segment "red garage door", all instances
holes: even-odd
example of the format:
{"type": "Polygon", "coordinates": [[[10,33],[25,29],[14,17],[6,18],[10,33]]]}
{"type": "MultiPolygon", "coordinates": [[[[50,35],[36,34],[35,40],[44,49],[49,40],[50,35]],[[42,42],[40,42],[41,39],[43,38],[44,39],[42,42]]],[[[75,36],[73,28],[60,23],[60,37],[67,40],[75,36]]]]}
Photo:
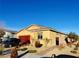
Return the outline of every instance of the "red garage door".
{"type": "Polygon", "coordinates": [[[23,36],[19,36],[19,38],[21,41],[21,43],[30,43],[30,35],[25,35],[23,36]]]}

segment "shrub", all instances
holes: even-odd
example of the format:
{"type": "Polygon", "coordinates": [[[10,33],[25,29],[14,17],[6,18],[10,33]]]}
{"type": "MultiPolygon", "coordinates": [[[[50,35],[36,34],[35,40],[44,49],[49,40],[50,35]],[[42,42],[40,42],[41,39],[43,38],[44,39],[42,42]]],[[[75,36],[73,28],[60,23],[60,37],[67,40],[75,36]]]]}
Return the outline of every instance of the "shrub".
{"type": "Polygon", "coordinates": [[[35,43],[35,47],[39,48],[43,45],[39,43],[41,42],[40,41],[36,41],[35,43]]]}
{"type": "Polygon", "coordinates": [[[38,51],[36,50],[29,50],[29,53],[36,53],[38,51]]]}
{"type": "Polygon", "coordinates": [[[76,54],[78,52],[74,50],[75,51],[69,51],[72,53],[76,54]]]}
{"type": "Polygon", "coordinates": [[[27,48],[22,48],[21,51],[23,51],[27,50],[27,48]]]}

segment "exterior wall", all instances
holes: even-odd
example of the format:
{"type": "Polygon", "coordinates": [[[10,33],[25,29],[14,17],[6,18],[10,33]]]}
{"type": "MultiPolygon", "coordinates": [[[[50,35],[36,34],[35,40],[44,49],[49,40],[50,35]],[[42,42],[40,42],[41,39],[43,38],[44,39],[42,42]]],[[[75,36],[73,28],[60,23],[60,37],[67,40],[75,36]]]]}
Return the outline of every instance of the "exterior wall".
{"type": "Polygon", "coordinates": [[[23,30],[20,32],[16,34],[16,38],[19,38],[19,36],[28,35],[30,35],[30,39],[31,45],[35,45],[34,44],[37,38],[37,33],[35,32],[31,32],[24,29],[25,30],[23,30]]]}
{"type": "Polygon", "coordinates": [[[52,32],[51,35],[53,43],[53,45],[56,45],[56,37],[59,37],[59,45],[62,44],[66,44],[65,40],[66,36],[66,35],[54,32],[52,32]]]}
{"type": "Polygon", "coordinates": [[[41,43],[45,46],[55,46],[56,44],[56,37],[59,37],[59,44],[67,45],[66,44],[65,40],[66,36],[66,35],[58,33],[51,31],[43,31],[43,40],[41,40],[41,43]],[[49,42],[47,44],[45,40],[45,39],[48,39],[47,41],[49,42]]]}
{"type": "MultiPolygon", "coordinates": [[[[56,37],[59,37],[59,44],[65,44],[65,40],[63,39],[65,39],[65,35],[54,32],[50,31],[42,31],[43,40],[42,38],[40,41],[40,43],[44,45],[42,46],[52,46],[56,45],[56,37]],[[48,39],[48,44],[46,40],[46,39],[48,39]]],[[[38,38],[38,32],[30,32],[26,30],[24,30],[22,31],[17,34],[16,35],[18,39],[20,37],[18,36],[25,35],[30,35],[30,41],[33,46],[34,46],[36,40],[37,42],[38,38]]]]}
{"type": "MultiPolygon", "coordinates": [[[[66,35],[58,33],[52,31],[46,30],[48,31],[41,31],[42,33],[43,39],[40,39],[40,43],[43,44],[44,48],[46,46],[47,47],[48,46],[52,46],[56,45],[56,37],[59,37],[59,44],[65,44],[65,39],[66,35]]],[[[36,26],[33,26],[27,29],[25,29],[21,31],[16,34],[16,37],[19,38],[19,36],[26,35],[30,35],[30,39],[31,45],[35,46],[35,43],[38,39],[38,32],[32,32],[27,30],[38,29],[40,28],[36,26]]]]}
{"type": "Polygon", "coordinates": [[[66,35],[64,35],[60,34],[59,43],[65,45],[66,45],[65,39],[66,37],[66,35]]]}
{"type": "Polygon", "coordinates": [[[23,30],[20,32],[16,34],[16,38],[19,38],[19,36],[28,35],[30,35],[30,32],[29,32],[24,29],[25,30],[23,30]]]}
{"type": "Polygon", "coordinates": [[[57,33],[55,32],[50,31],[52,32],[50,33],[52,41],[50,42],[52,42],[51,45],[56,45],[56,41],[57,33]]]}
{"type": "Polygon", "coordinates": [[[22,30],[22,31],[16,34],[16,38],[19,38],[19,36],[28,35],[32,36],[29,38],[31,39],[37,39],[37,33],[35,32],[31,32],[26,30],[22,30]]]}
{"type": "MultiPolygon", "coordinates": [[[[41,31],[42,33],[42,37],[44,38],[40,39],[40,43],[44,45],[42,46],[47,46],[47,44],[46,39],[50,40],[50,31],[41,31]]],[[[37,36],[38,38],[38,35],[37,36]]]]}

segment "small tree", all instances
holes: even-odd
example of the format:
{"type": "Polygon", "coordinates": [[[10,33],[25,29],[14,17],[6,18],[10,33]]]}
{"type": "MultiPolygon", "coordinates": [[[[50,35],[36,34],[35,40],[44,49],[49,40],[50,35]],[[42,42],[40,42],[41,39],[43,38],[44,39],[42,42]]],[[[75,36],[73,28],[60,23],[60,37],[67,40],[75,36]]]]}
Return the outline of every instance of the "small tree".
{"type": "Polygon", "coordinates": [[[74,41],[77,41],[79,38],[79,37],[76,33],[72,32],[71,31],[68,35],[68,36],[70,39],[74,39],[74,41]]]}
{"type": "MultiPolygon", "coordinates": [[[[75,40],[73,41],[78,41],[79,40],[79,36],[75,33],[74,32],[70,32],[68,35],[69,38],[75,40]]],[[[78,50],[78,44],[76,45],[75,46],[74,50],[78,50]]]]}

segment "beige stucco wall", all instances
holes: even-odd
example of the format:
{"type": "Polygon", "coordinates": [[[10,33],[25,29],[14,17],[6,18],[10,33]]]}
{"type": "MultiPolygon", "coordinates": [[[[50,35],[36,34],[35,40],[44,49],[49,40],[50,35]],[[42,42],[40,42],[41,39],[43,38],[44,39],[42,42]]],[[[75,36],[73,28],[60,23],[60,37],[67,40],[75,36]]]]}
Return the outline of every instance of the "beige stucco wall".
{"type": "Polygon", "coordinates": [[[50,35],[50,31],[46,30],[48,31],[42,31],[42,33],[43,39],[39,41],[44,45],[42,46],[48,46],[48,44],[49,44],[51,39],[50,35]],[[47,40],[49,41],[47,45],[46,39],[49,39],[47,40]]]}
{"type": "MultiPolygon", "coordinates": [[[[41,31],[43,36],[43,38],[44,39],[40,40],[41,45],[42,43],[44,47],[47,46],[52,46],[56,45],[56,37],[59,37],[59,43],[61,44],[65,44],[65,40],[63,39],[65,39],[65,35],[63,34],[58,33],[48,30],[46,31],[41,31]],[[47,44],[46,39],[48,39],[48,43],[47,44]]],[[[16,32],[16,36],[17,38],[22,35],[30,35],[30,41],[33,46],[35,45],[35,41],[39,40],[38,39],[38,32],[32,32],[27,30],[38,29],[40,28],[36,26],[33,26],[27,29],[25,29],[17,33],[16,32]]]]}
{"type": "Polygon", "coordinates": [[[65,39],[66,37],[66,35],[64,35],[60,34],[59,43],[65,45],[66,45],[65,39]]]}
{"type": "Polygon", "coordinates": [[[29,32],[24,29],[25,30],[19,31],[21,32],[16,33],[16,38],[19,38],[19,36],[28,35],[30,35],[30,32],[29,32]]]}
{"type": "Polygon", "coordinates": [[[16,38],[19,38],[19,36],[30,35],[30,40],[31,44],[35,45],[34,44],[37,38],[37,32],[32,32],[28,31],[25,29],[17,33],[16,34],[16,38]]]}
{"type": "Polygon", "coordinates": [[[59,37],[59,44],[66,44],[65,40],[66,36],[66,35],[54,32],[51,33],[52,40],[54,45],[56,45],[56,37],[59,37]]]}
{"type": "Polygon", "coordinates": [[[47,45],[45,40],[42,40],[42,43],[46,45],[43,46],[52,46],[56,45],[56,37],[59,37],[59,44],[63,44],[66,45],[65,39],[66,37],[66,35],[58,33],[51,31],[43,31],[43,39],[46,39],[46,37],[49,41],[47,45]]]}

